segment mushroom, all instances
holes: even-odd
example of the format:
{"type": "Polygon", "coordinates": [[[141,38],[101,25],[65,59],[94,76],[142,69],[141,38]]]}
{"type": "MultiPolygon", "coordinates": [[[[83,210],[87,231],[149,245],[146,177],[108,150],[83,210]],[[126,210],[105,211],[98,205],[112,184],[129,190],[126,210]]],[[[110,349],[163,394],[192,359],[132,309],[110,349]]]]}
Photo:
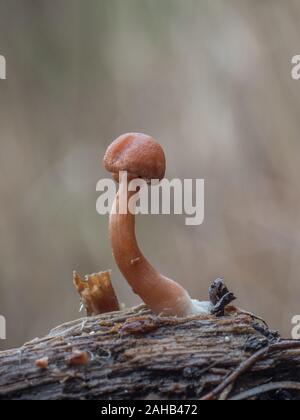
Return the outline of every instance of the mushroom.
{"type": "Polygon", "coordinates": [[[166,163],[165,155],[161,146],[150,136],[138,133],[127,133],[117,138],[108,148],[103,160],[106,170],[112,173],[113,178],[119,183],[119,187],[110,216],[109,226],[113,255],[120,270],[134,291],[155,314],[178,316],[182,317],[197,313],[209,314],[212,306],[210,302],[200,302],[191,298],[186,290],[176,282],[160,274],[147,260],[139,248],[135,234],[135,213],[129,211],[128,206],[131,197],[138,192],[128,191],[127,180],[141,178],[149,182],[154,179],[160,181],[165,177],[166,163]],[[126,199],[127,207],[126,212],[120,210],[120,203],[124,203],[126,199]],[[120,172],[127,172],[127,177],[119,177],[120,172]]]}

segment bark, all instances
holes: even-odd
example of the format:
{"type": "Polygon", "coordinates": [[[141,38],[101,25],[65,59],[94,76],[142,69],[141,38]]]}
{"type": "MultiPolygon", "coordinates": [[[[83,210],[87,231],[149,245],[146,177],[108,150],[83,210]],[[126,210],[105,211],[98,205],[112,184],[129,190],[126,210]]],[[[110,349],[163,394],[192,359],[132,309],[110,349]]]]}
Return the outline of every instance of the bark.
{"type": "Polygon", "coordinates": [[[247,391],[244,398],[300,399],[300,393],[297,381],[300,377],[300,341],[283,341],[276,333],[269,330],[264,323],[250,314],[234,313],[218,318],[214,316],[197,316],[179,319],[173,317],[167,318],[157,317],[143,306],[70,322],[54,329],[46,337],[28,342],[21,348],[0,353],[0,399],[41,399],[45,400],[70,399],[184,399],[239,398],[240,393],[247,391]]]}

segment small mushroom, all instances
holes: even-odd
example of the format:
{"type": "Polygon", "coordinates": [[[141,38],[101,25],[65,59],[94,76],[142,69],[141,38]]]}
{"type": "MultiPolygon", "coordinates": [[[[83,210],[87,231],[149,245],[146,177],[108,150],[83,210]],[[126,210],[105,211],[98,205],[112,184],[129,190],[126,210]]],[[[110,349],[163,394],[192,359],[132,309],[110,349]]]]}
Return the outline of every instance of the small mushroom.
{"type": "Polygon", "coordinates": [[[37,366],[39,369],[43,369],[44,370],[48,369],[49,365],[49,359],[48,357],[44,357],[44,358],[39,359],[35,361],[36,368],[37,366]]]}
{"type": "Polygon", "coordinates": [[[113,178],[119,183],[119,190],[116,196],[110,218],[109,226],[113,255],[120,270],[134,291],[154,313],[158,314],[178,316],[185,316],[196,313],[209,314],[212,306],[209,302],[201,302],[191,299],[188,293],[181,285],[159,273],[147,260],[139,248],[135,234],[135,214],[128,209],[129,200],[136,193],[128,190],[127,180],[119,176],[120,172],[127,172],[128,180],[141,178],[149,182],[153,179],[161,181],[165,177],[166,163],[165,155],[161,146],[150,136],[138,133],[129,133],[119,136],[109,147],[104,157],[104,165],[107,170],[112,173],[113,178]],[[127,211],[120,211],[120,203],[124,203],[127,199],[127,211]]]}
{"type": "Polygon", "coordinates": [[[90,355],[85,351],[75,350],[67,359],[67,364],[70,366],[83,366],[88,364],[90,360],[90,355]]]}

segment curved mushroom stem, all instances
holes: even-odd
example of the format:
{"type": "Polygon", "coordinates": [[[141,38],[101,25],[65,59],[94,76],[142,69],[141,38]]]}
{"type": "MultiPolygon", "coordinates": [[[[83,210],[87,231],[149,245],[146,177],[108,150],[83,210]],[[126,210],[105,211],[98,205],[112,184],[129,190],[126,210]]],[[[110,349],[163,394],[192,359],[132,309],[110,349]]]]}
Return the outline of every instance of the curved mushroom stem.
{"type": "Polygon", "coordinates": [[[135,193],[127,191],[127,182],[121,179],[119,188],[110,217],[110,235],[114,257],[120,270],[136,294],[138,294],[148,307],[157,314],[180,316],[186,316],[195,312],[193,302],[186,290],[176,282],[163,276],[152,267],[140,250],[135,235],[135,215],[128,210],[126,215],[119,212],[119,204],[125,200],[125,193],[127,197],[127,208],[130,199],[135,193]]]}

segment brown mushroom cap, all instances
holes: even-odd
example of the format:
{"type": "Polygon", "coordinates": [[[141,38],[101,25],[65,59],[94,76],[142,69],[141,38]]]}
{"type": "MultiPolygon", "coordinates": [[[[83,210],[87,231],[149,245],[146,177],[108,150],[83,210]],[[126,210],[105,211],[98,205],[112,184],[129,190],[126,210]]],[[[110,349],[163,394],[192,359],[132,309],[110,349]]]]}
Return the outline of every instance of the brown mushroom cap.
{"type": "Polygon", "coordinates": [[[142,178],[146,180],[156,179],[161,180],[165,177],[166,161],[164,152],[161,146],[150,136],[139,133],[128,133],[120,136],[108,147],[103,160],[106,170],[114,174],[114,178],[118,176],[119,172],[123,171],[127,171],[130,178],[142,178]]]}

